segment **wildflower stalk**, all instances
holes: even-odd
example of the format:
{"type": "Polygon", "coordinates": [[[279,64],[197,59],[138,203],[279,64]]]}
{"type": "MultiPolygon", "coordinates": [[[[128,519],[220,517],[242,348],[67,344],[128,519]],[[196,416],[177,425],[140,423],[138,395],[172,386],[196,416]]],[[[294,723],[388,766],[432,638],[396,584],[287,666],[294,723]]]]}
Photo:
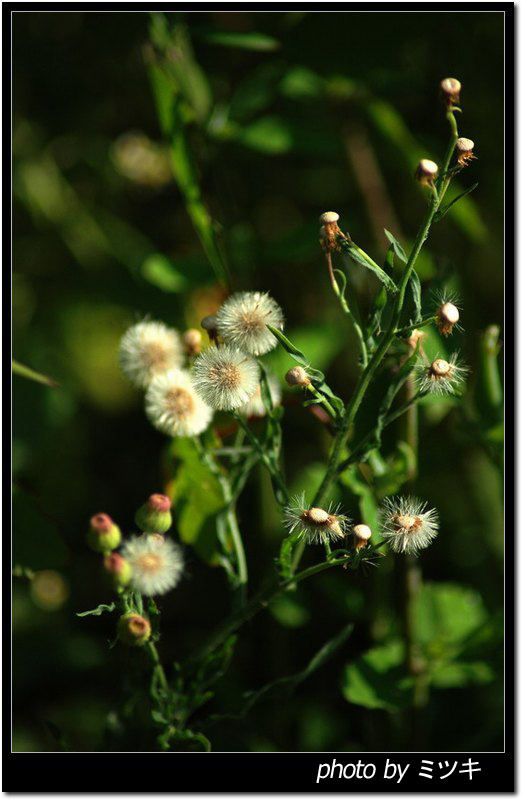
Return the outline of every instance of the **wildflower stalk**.
{"type": "MultiPolygon", "coordinates": [[[[387,330],[382,337],[367,366],[359,379],[351,399],[344,411],[339,424],[338,432],[331,451],[324,477],[312,501],[312,505],[319,505],[336,478],[339,465],[351,427],[361,403],[372,380],[399,329],[397,328],[404,303],[405,293],[418,256],[429,234],[430,229],[447,188],[446,183],[437,198],[431,195],[429,208],[418,232],[412,249],[400,280],[397,293],[395,297],[391,319],[387,330]]],[[[451,110],[447,115],[452,129],[452,133],[444,161],[444,172],[447,171],[458,135],[455,118],[451,110]]],[[[293,561],[294,569],[299,562],[305,546],[301,542],[295,549],[293,561]]],[[[446,180],[449,185],[450,176],[446,180]]]]}
{"type": "MultiPolygon", "coordinates": [[[[338,298],[340,304],[343,311],[351,321],[358,340],[361,353],[361,364],[363,369],[366,367],[368,359],[365,338],[362,329],[351,310],[345,297],[344,290],[341,290],[335,277],[335,272],[338,271],[333,269],[331,252],[326,250],[325,255],[327,263],[331,284],[334,292],[338,298]]],[[[344,280],[346,287],[346,279],[343,273],[340,273],[344,280]]]]}
{"type": "Polygon", "coordinates": [[[152,679],[153,683],[158,683],[166,695],[169,691],[169,685],[162,665],[159,656],[156,646],[153,642],[147,642],[146,647],[153,665],[153,677],[152,679]]]}
{"type": "Polygon", "coordinates": [[[208,639],[206,643],[185,662],[185,671],[191,671],[200,662],[205,661],[214,650],[222,644],[244,624],[251,619],[260,611],[264,609],[280,594],[290,587],[326,570],[338,566],[343,566],[351,561],[352,555],[339,558],[334,558],[314,565],[288,578],[275,577],[269,580],[264,587],[257,592],[244,607],[228,617],[214,632],[208,639]]]}

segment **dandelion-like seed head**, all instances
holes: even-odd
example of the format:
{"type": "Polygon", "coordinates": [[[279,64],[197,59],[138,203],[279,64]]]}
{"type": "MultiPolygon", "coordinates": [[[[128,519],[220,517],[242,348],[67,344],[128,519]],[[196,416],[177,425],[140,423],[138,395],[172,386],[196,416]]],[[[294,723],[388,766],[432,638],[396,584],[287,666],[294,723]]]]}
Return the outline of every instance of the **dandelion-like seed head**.
{"type": "Polygon", "coordinates": [[[126,542],[122,550],[123,557],[129,564],[132,570],[131,577],[131,585],[137,591],[148,596],[163,594],[175,587],[181,578],[184,564],[181,549],[171,541],[156,534],[146,534],[135,536],[126,542]]]}
{"type": "Polygon", "coordinates": [[[196,391],[205,402],[212,408],[218,410],[230,410],[237,409],[249,402],[259,386],[259,368],[256,362],[235,347],[225,345],[220,347],[211,346],[197,357],[194,363],[192,371],[193,384],[196,391]]]}
{"type": "Polygon", "coordinates": [[[206,429],[212,417],[212,411],[195,390],[190,373],[180,369],[173,369],[154,378],[147,390],[145,397],[145,408],[147,416],[153,426],[162,432],[170,436],[193,436],[197,435],[206,429]]]}
{"type": "Polygon", "coordinates": [[[438,358],[428,364],[423,361],[416,366],[416,379],[419,390],[423,393],[428,393],[439,395],[456,394],[461,387],[468,372],[469,368],[462,363],[459,358],[458,353],[453,353],[448,360],[442,358],[438,358]]]}
{"type": "Polygon", "coordinates": [[[278,341],[268,328],[267,324],[280,330],[284,328],[284,318],[281,308],[268,294],[259,292],[239,292],[232,295],[223,303],[216,316],[218,333],[226,343],[252,355],[259,356],[275,348],[278,341]]]}
{"type": "Polygon", "coordinates": [[[459,298],[456,292],[443,290],[435,292],[433,297],[437,326],[440,333],[445,336],[450,335],[454,329],[461,331],[463,330],[459,323],[461,306],[459,298]]]}
{"type": "Polygon", "coordinates": [[[391,497],[384,500],[380,510],[382,525],[381,533],[394,552],[415,554],[429,545],[438,534],[438,512],[434,509],[426,511],[427,503],[413,497],[391,497]]]}
{"type": "Polygon", "coordinates": [[[327,509],[317,507],[307,508],[304,494],[295,498],[285,510],[284,517],[284,523],[290,533],[299,532],[299,538],[310,544],[319,543],[325,543],[329,541],[344,538],[351,521],[348,517],[339,513],[340,505],[334,508],[331,504],[327,509]]]}
{"type": "Polygon", "coordinates": [[[146,388],[155,376],[162,374],[175,367],[180,367],[183,361],[183,350],[180,337],[177,331],[160,322],[152,321],[143,321],[128,329],[121,340],[119,350],[119,357],[121,369],[127,377],[136,387],[146,388]]]}
{"type": "MultiPolygon", "coordinates": [[[[261,385],[259,384],[251,398],[246,404],[238,408],[238,412],[246,417],[262,417],[266,415],[266,409],[262,398],[261,385]]],[[[267,380],[273,408],[280,406],[282,393],[280,382],[274,375],[268,373],[267,380]]]]}

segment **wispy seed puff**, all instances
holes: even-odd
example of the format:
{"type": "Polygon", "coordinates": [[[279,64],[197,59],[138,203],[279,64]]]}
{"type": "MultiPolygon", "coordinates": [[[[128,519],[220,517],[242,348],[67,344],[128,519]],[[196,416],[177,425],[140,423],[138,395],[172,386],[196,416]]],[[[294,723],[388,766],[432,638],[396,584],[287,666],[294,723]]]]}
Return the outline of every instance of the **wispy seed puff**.
{"type": "Polygon", "coordinates": [[[159,375],[152,380],[145,395],[145,409],[147,417],[154,427],[169,436],[195,436],[205,430],[210,422],[213,413],[211,409],[195,390],[190,373],[180,369],[173,369],[164,374],[159,375]]]}
{"type": "Polygon", "coordinates": [[[132,383],[139,388],[146,388],[154,377],[176,367],[180,367],[183,361],[183,349],[180,337],[176,330],[168,327],[161,322],[151,321],[142,321],[128,329],[121,340],[119,350],[119,357],[121,369],[132,383]]]}
{"type": "Polygon", "coordinates": [[[197,357],[193,365],[192,374],[194,388],[201,398],[212,408],[216,410],[232,410],[237,409],[249,402],[259,386],[259,368],[256,362],[235,347],[226,345],[219,347],[211,346],[197,357]]]}
{"type": "Polygon", "coordinates": [[[259,356],[275,348],[277,344],[277,340],[269,330],[267,324],[280,330],[284,328],[284,318],[281,308],[268,294],[259,292],[240,292],[232,295],[223,303],[216,316],[216,324],[218,333],[226,343],[254,356],[259,356]]]}
{"type": "Polygon", "coordinates": [[[427,503],[422,501],[415,497],[393,497],[384,499],[380,511],[382,525],[381,534],[394,552],[415,554],[429,545],[438,534],[438,512],[434,509],[426,511],[427,503]]]}
{"type": "Polygon", "coordinates": [[[131,577],[131,585],[137,591],[148,596],[163,594],[175,587],[181,579],[184,564],[181,549],[171,541],[157,534],[144,534],[132,538],[126,542],[122,550],[123,557],[129,564],[132,570],[131,577]]]}
{"type": "Polygon", "coordinates": [[[415,378],[419,391],[436,395],[447,395],[456,394],[462,388],[465,378],[470,369],[460,361],[458,353],[453,353],[448,360],[437,358],[432,363],[420,362],[415,368],[415,378]]]}
{"type": "Polygon", "coordinates": [[[293,503],[284,510],[284,523],[290,533],[299,532],[299,538],[310,544],[321,543],[325,544],[331,540],[343,539],[351,522],[348,517],[339,513],[341,506],[332,507],[331,503],[327,509],[314,507],[309,508],[305,502],[305,496],[303,494],[294,498],[293,503]]]}

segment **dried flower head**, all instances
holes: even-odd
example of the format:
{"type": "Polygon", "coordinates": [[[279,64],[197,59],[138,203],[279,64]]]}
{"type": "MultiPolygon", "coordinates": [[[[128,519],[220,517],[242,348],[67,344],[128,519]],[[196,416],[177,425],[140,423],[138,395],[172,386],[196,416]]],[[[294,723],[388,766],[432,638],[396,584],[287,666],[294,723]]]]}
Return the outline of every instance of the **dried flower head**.
{"type": "Polygon", "coordinates": [[[364,548],[367,546],[368,542],[372,535],[372,532],[370,527],[364,524],[356,524],[352,529],[355,550],[359,550],[364,548]]]}
{"type": "Polygon", "coordinates": [[[268,294],[259,292],[239,292],[230,296],[223,304],[216,315],[217,323],[217,330],[224,342],[249,354],[257,356],[268,352],[276,347],[277,339],[268,329],[267,324],[277,329],[282,330],[284,326],[284,318],[281,308],[268,294]]]}
{"type": "Polygon", "coordinates": [[[418,388],[422,393],[428,393],[439,395],[456,394],[461,387],[468,372],[469,368],[462,363],[459,358],[458,353],[453,353],[448,360],[439,357],[430,363],[423,361],[418,364],[415,369],[416,375],[415,375],[418,388]]]}
{"type": "Polygon", "coordinates": [[[284,523],[291,533],[298,530],[300,539],[304,539],[308,543],[325,543],[331,540],[344,538],[350,523],[349,517],[339,514],[340,506],[333,508],[331,503],[327,510],[315,507],[309,508],[305,503],[305,496],[303,494],[294,498],[293,503],[284,510],[284,523]]]}
{"type": "Polygon", "coordinates": [[[455,146],[458,164],[465,167],[469,161],[478,158],[473,154],[474,142],[470,139],[463,137],[457,139],[455,146]]]}
{"type": "Polygon", "coordinates": [[[332,251],[339,250],[338,237],[347,238],[338,225],[339,215],[337,212],[330,211],[322,213],[319,219],[321,225],[319,237],[320,244],[324,251],[328,253],[332,251]]]}
{"type": "Polygon", "coordinates": [[[451,334],[455,328],[461,332],[462,328],[459,324],[460,314],[460,302],[456,293],[451,291],[443,291],[434,293],[436,321],[438,329],[442,335],[447,336],[451,334]]]}
{"type": "Polygon", "coordinates": [[[147,416],[154,427],[169,436],[193,436],[197,435],[206,429],[212,417],[212,411],[195,390],[190,373],[180,369],[172,369],[166,373],[158,376],[152,380],[145,396],[145,408],[147,416]]]}
{"type": "Polygon", "coordinates": [[[202,335],[200,331],[196,329],[188,329],[183,333],[182,340],[186,352],[189,357],[196,355],[201,351],[202,335]]]}
{"type": "Polygon", "coordinates": [[[420,342],[419,347],[419,351],[422,352],[422,341],[425,337],[426,333],[421,330],[417,329],[412,329],[410,336],[406,339],[406,343],[411,350],[415,351],[418,342],[420,342]]]}
{"type": "Polygon", "coordinates": [[[137,591],[148,596],[163,594],[175,587],[181,578],[184,564],[181,549],[171,541],[157,535],[144,534],[132,538],[126,542],[122,550],[122,555],[130,565],[132,571],[131,578],[131,585],[137,591]]]}
{"type": "MultiPolygon", "coordinates": [[[[266,415],[266,409],[262,397],[261,386],[260,383],[251,398],[246,404],[238,408],[239,413],[247,417],[262,417],[266,415]]],[[[267,377],[268,386],[273,408],[279,406],[281,402],[282,392],[280,382],[274,375],[269,373],[267,377]]]]}
{"type": "Polygon", "coordinates": [[[435,180],[438,174],[438,165],[430,159],[422,159],[418,165],[415,173],[415,177],[422,186],[433,186],[435,180]]]}
{"type": "Polygon", "coordinates": [[[434,509],[425,512],[427,503],[413,497],[393,497],[384,499],[380,511],[382,526],[381,532],[383,537],[388,543],[393,551],[399,553],[411,553],[415,554],[420,550],[426,548],[434,539],[438,532],[438,512],[434,509]]]}
{"type": "Polygon", "coordinates": [[[119,350],[119,356],[121,368],[130,381],[139,388],[146,388],[155,376],[162,374],[173,368],[181,366],[183,359],[183,351],[180,337],[177,331],[168,327],[161,322],[151,321],[143,321],[129,328],[121,339],[119,350]]]}
{"type": "Polygon", "coordinates": [[[193,366],[192,377],[195,390],[211,408],[218,410],[231,410],[236,409],[246,404],[254,394],[259,385],[259,367],[253,359],[234,347],[226,345],[219,347],[211,346],[197,357],[193,366]]]}
{"type": "Polygon", "coordinates": [[[460,101],[461,82],[455,78],[446,78],[441,81],[440,85],[441,91],[449,106],[450,105],[458,105],[460,101]]]}
{"type": "Polygon", "coordinates": [[[297,366],[289,369],[285,375],[285,380],[289,386],[298,386],[305,387],[310,385],[311,381],[306,371],[303,367],[297,366]]]}

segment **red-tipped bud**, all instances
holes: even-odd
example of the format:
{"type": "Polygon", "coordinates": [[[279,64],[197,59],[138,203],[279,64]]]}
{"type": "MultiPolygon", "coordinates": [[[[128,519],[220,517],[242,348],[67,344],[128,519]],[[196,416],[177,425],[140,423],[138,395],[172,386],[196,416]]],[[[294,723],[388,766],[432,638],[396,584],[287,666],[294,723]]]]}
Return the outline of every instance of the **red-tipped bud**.
{"type": "Polygon", "coordinates": [[[133,613],[128,613],[119,618],[117,631],[119,640],[124,644],[130,646],[142,646],[150,639],[151,633],[151,626],[149,620],[139,614],[133,613]]]}
{"type": "Polygon", "coordinates": [[[90,527],[87,534],[87,541],[90,547],[97,552],[105,553],[109,553],[118,547],[121,541],[121,532],[119,528],[113,521],[110,516],[104,513],[98,513],[91,518],[90,523],[90,527]]]}
{"type": "Polygon", "coordinates": [[[169,530],[172,525],[171,505],[171,501],[166,495],[158,494],[152,494],[147,501],[136,513],[135,518],[136,523],[143,532],[155,532],[163,534],[169,530]]]}
{"type": "Polygon", "coordinates": [[[118,553],[114,553],[104,556],[103,564],[104,570],[110,578],[115,589],[124,588],[129,583],[132,571],[129,563],[118,553]]]}

